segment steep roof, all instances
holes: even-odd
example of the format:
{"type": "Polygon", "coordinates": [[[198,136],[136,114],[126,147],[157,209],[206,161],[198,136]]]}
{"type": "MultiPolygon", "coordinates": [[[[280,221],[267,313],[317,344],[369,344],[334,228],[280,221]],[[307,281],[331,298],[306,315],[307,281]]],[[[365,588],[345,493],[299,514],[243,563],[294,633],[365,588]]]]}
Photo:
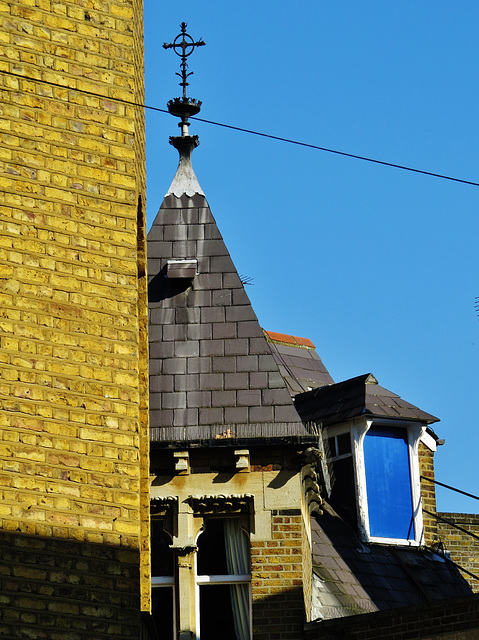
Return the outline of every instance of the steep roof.
{"type": "Polygon", "coordinates": [[[220,233],[205,197],[199,193],[178,195],[178,189],[194,186],[191,167],[185,168],[185,152],[178,169],[182,174],[173,181],[175,194],[166,195],[148,236],[150,371],[150,418],[152,441],[228,440],[238,438],[299,436],[308,434],[294,407],[288,390],[220,233]],[[183,181],[186,169],[189,177],[183,181]]]}
{"type": "Polygon", "coordinates": [[[470,588],[453,563],[431,550],[420,547],[403,547],[362,543],[351,528],[325,503],[323,507],[323,514],[312,519],[313,570],[315,575],[315,589],[320,597],[316,604],[315,617],[326,619],[337,618],[370,611],[390,609],[415,604],[425,604],[439,600],[472,594],[470,588]]]}
{"type": "Polygon", "coordinates": [[[292,396],[322,386],[334,384],[333,380],[318,354],[312,341],[308,339],[270,331],[265,331],[273,356],[292,396]]]}
{"type": "Polygon", "coordinates": [[[314,422],[329,426],[365,414],[376,417],[405,419],[423,422],[428,424],[438,421],[436,417],[403,400],[400,396],[380,386],[372,374],[365,374],[348,380],[300,394],[295,397],[295,405],[303,420],[307,423],[314,422]]]}

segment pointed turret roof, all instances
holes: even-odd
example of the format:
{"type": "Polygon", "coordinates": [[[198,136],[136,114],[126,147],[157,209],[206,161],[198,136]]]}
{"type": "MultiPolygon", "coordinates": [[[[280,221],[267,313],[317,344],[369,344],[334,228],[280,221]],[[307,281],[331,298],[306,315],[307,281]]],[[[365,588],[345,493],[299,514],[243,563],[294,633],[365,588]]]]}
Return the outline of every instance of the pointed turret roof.
{"type": "Polygon", "coordinates": [[[150,355],[150,417],[153,440],[163,441],[298,436],[307,433],[292,403],[290,395],[206,200],[202,194],[186,195],[166,195],[148,236],[150,355]],[[193,276],[177,277],[177,264],[194,265],[193,276]]]}
{"type": "Polygon", "coordinates": [[[233,440],[240,438],[271,438],[308,435],[292,403],[290,394],[215,221],[205,197],[200,190],[192,169],[189,152],[195,145],[186,141],[180,147],[180,164],[170,192],[165,198],[148,235],[150,366],[150,414],[152,441],[233,440]],[[188,190],[196,184],[196,193],[188,190]],[[182,180],[187,173],[189,180],[182,180]]]}

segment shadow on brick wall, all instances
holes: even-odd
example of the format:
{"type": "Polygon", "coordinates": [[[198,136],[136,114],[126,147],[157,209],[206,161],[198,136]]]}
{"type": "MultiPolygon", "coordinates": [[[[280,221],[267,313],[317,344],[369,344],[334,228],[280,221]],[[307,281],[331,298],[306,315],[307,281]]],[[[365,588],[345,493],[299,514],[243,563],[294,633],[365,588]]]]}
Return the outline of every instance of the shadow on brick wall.
{"type": "Polygon", "coordinates": [[[255,640],[297,640],[302,637],[304,622],[304,605],[302,588],[298,587],[281,593],[268,595],[253,602],[253,635],[255,640]]]}
{"type": "Polygon", "coordinates": [[[50,640],[101,640],[109,638],[143,638],[141,630],[139,596],[139,553],[135,550],[105,545],[0,532],[0,636],[11,638],[30,638],[50,640]]]}

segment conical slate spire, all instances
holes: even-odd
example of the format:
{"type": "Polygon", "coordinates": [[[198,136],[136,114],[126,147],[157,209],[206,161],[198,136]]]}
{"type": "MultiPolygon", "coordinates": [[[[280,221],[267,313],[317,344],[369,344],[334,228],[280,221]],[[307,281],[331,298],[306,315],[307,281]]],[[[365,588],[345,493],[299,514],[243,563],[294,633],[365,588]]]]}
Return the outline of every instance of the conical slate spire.
{"type": "Polygon", "coordinates": [[[295,437],[308,435],[294,407],[288,390],[204,196],[197,194],[190,198],[184,194],[180,197],[170,195],[165,198],[148,236],[150,371],[150,421],[153,441],[171,441],[224,440],[295,437]],[[184,266],[185,277],[180,277],[184,266]]]}

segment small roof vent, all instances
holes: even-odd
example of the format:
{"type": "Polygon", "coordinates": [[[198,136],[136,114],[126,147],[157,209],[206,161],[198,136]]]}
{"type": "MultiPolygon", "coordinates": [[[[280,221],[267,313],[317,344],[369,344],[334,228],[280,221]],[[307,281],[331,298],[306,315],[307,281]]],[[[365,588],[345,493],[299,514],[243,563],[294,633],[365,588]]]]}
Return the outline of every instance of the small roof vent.
{"type": "Polygon", "coordinates": [[[169,259],[167,263],[167,276],[169,279],[176,278],[193,278],[197,275],[198,271],[197,272],[198,263],[197,259],[169,259]]]}

